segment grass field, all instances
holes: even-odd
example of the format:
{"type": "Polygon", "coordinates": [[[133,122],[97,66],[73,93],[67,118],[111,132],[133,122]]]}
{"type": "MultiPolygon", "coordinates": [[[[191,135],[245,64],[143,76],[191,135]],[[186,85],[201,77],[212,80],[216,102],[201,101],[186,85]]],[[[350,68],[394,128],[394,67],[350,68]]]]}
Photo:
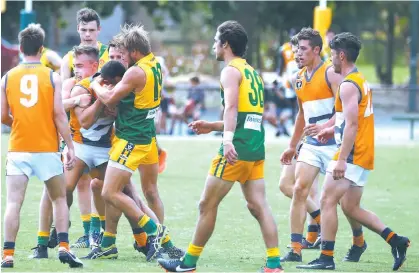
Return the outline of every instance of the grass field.
{"type": "MultiPolygon", "coordinates": [[[[418,177],[419,145],[411,146],[394,146],[378,146],[376,152],[376,170],[371,175],[365,191],[363,206],[376,212],[387,225],[397,232],[410,237],[412,243],[408,253],[408,260],[402,271],[419,271],[419,238],[418,217],[419,197],[418,177]]],[[[169,226],[174,243],[181,247],[186,248],[192,236],[197,216],[197,206],[211,158],[215,155],[220,141],[162,139],[161,144],[169,151],[168,168],[159,178],[160,191],[165,205],[166,223],[169,226]]],[[[265,250],[257,222],[250,216],[238,185],[236,185],[226,198],[220,207],[215,231],[198,264],[198,271],[203,272],[255,272],[264,262],[265,250]]],[[[60,264],[56,257],[56,250],[49,250],[49,260],[32,260],[27,257],[32,253],[30,248],[35,246],[38,220],[38,210],[43,184],[36,179],[31,179],[28,187],[26,199],[21,214],[21,225],[16,245],[15,268],[7,271],[25,271],[48,272],[68,271],[67,266],[60,264]]],[[[359,263],[340,263],[351,243],[352,234],[344,217],[340,214],[340,223],[335,254],[338,271],[391,271],[393,260],[389,246],[377,235],[367,230],[364,234],[369,247],[359,263]]],[[[286,246],[289,241],[289,208],[290,200],[284,197],[278,190],[278,180],[281,170],[279,156],[285,146],[280,143],[268,143],[265,170],[268,199],[279,227],[280,248],[283,255],[287,250],[286,246]]],[[[118,260],[86,261],[84,269],[72,270],[89,272],[146,271],[162,271],[157,265],[144,262],[145,258],[132,249],[132,234],[127,221],[122,218],[117,239],[119,254],[118,260]]],[[[82,227],[77,206],[73,206],[71,215],[72,225],[70,236],[72,242],[82,234],[82,227]]],[[[2,141],[2,181],[4,181],[5,159],[8,138],[3,134],[2,141]]],[[[308,262],[317,257],[319,251],[307,250],[303,254],[303,262],[308,262]]],[[[2,183],[2,218],[4,213],[5,197],[5,183],[2,183]]],[[[293,264],[284,264],[285,271],[298,271],[293,264]]],[[[78,250],[77,254],[81,256],[87,254],[88,250],[78,250]]],[[[139,180],[138,173],[134,179],[139,180]]]]}

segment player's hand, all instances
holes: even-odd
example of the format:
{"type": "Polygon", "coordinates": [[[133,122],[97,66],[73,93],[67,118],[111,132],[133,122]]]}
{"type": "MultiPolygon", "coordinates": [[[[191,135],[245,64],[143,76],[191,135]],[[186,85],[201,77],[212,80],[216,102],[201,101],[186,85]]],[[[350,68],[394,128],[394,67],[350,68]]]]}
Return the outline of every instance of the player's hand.
{"type": "Polygon", "coordinates": [[[65,155],[65,166],[66,170],[72,170],[75,164],[75,153],[74,148],[68,148],[67,153],[65,155]]]}
{"type": "Polygon", "coordinates": [[[234,165],[237,161],[238,155],[232,142],[228,142],[230,143],[225,143],[223,148],[224,154],[224,156],[229,164],[234,165]]]}
{"type": "Polygon", "coordinates": [[[336,163],[335,168],[334,166],[332,174],[334,179],[334,180],[338,180],[343,179],[346,171],[347,165],[346,161],[342,160],[338,160],[336,163]]]}
{"type": "Polygon", "coordinates": [[[320,132],[317,136],[318,139],[320,143],[324,144],[327,143],[328,140],[334,137],[334,127],[329,127],[331,128],[326,128],[320,131],[320,132]]]}
{"type": "Polygon", "coordinates": [[[78,106],[82,108],[84,108],[88,107],[91,103],[91,95],[89,94],[84,94],[80,95],[80,101],[78,106]]]}
{"type": "Polygon", "coordinates": [[[312,136],[313,137],[317,135],[323,128],[323,126],[322,125],[314,124],[310,124],[304,127],[304,135],[308,136],[312,136]]]}
{"type": "Polygon", "coordinates": [[[294,148],[287,148],[282,154],[280,160],[283,165],[291,165],[292,161],[293,157],[294,158],[296,151],[296,149],[294,148]]]}
{"type": "Polygon", "coordinates": [[[213,131],[213,130],[211,122],[209,122],[202,120],[196,120],[198,121],[194,121],[188,124],[188,127],[192,129],[195,133],[199,135],[202,134],[207,134],[213,131]]]}
{"type": "Polygon", "coordinates": [[[104,110],[104,114],[108,116],[116,117],[117,115],[117,109],[116,107],[108,108],[110,107],[105,107],[104,110]]]}

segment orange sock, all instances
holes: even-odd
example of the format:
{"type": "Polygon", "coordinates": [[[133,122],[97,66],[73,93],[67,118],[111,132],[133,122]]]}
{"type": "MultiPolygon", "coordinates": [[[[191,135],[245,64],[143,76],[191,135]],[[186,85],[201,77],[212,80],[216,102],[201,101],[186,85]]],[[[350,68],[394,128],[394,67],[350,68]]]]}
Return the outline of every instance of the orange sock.
{"type": "Polygon", "coordinates": [[[291,247],[293,250],[293,252],[299,255],[301,255],[302,245],[301,243],[297,242],[291,242],[291,247]]]}
{"type": "Polygon", "coordinates": [[[68,250],[69,250],[69,243],[67,242],[60,242],[59,245],[59,247],[63,247],[68,250]]]}
{"type": "Polygon", "coordinates": [[[355,245],[359,247],[363,247],[364,245],[364,239],[363,234],[359,236],[354,237],[356,236],[353,237],[353,245],[355,245]]]}
{"type": "Polygon", "coordinates": [[[6,256],[14,256],[14,254],[15,250],[13,249],[4,249],[3,254],[4,258],[6,256]]]}
{"type": "Polygon", "coordinates": [[[314,244],[317,239],[318,235],[319,227],[316,223],[315,225],[309,225],[308,227],[307,236],[306,234],[306,239],[309,243],[314,244]]]}
{"type": "Polygon", "coordinates": [[[322,246],[321,255],[323,255],[329,257],[333,257],[334,253],[334,251],[335,241],[322,241],[322,246]]]}
{"type": "Polygon", "coordinates": [[[147,240],[147,233],[145,232],[141,232],[143,233],[135,234],[133,235],[136,242],[138,246],[142,247],[146,246],[147,240]]]}

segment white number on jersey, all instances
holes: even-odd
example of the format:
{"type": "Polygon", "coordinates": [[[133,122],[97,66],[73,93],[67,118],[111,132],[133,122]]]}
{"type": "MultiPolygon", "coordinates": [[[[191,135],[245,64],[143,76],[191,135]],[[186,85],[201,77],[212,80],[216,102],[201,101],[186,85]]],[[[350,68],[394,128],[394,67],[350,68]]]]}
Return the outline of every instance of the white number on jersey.
{"type": "Polygon", "coordinates": [[[24,106],[28,108],[32,107],[33,106],[37,103],[38,99],[38,79],[36,75],[24,75],[21,80],[20,83],[20,90],[23,94],[28,95],[30,95],[30,99],[24,98],[20,98],[20,103],[24,106]]]}
{"type": "Polygon", "coordinates": [[[373,114],[373,108],[371,100],[371,91],[369,86],[367,82],[365,81],[363,86],[364,90],[364,95],[367,96],[368,96],[367,106],[364,113],[364,117],[367,117],[373,114]]]}

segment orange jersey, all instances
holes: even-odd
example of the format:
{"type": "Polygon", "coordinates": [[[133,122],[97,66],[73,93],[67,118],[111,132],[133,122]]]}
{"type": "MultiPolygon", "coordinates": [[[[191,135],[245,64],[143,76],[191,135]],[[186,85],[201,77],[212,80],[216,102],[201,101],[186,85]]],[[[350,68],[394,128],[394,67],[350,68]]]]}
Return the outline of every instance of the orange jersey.
{"type": "MultiPolygon", "coordinates": [[[[113,137],[113,128],[114,118],[112,117],[101,114],[94,124],[88,129],[84,129],[80,124],[73,108],[70,111],[70,126],[72,134],[73,141],[83,144],[99,147],[111,147],[111,140],[113,137]]],[[[87,91],[93,97],[92,104],[97,99],[96,95],[93,90],[89,87],[93,77],[89,77],[82,80],[78,82],[75,86],[81,87],[87,91]]]]}
{"type": "MultiPolygon", "coordinates": [[[[372,170],[374,167],[374,119],[372,101],[372,94],[367,82],[362,74],[355,69],[352,72],[348,74],[342,82],[352,82],[357,88],[361,96],[359,103],[358,118],[358,127],[354,144],[349,156],[347,162],[361,167],[368,170],[372,170]]],[[[335,108],[336,112],[335,137],[339,150],[334,157],[334,160],[337,160],[339,156],[341,143],[343,138],[345,125],[345,120],[343,114],[343,106],[340,97],[340,91],[337,90],[335,108]]]]}
{"type": "Polygon", "coordinates": [[[9,144],[9,152],[59,152],[59,139],[57,130],[54,119],[54,94],[53,71],[40,63],[40,61],[35,63],[23,63],[12,69],[7,74],[5,80],[5,86],[7,99],[13,119],[9,144]]]}
{"type": "MultiPolygon", "coordinates": [[[[296,94],[302,106],[304,113],[305,124],[322,124],[328,121],[334,114],[334,95],[327,77],[327,70],[330,66],[322,61],[318,67],[314,69],[310,78],[308,76],[306,66],[298,72],[295,87],[296,94]]],[[[322,144],[315,137],[305,136],[302,142],[318,146],[331,145],[335,145],[334,139],[329,140],[326,144],[322,144]]]]}

